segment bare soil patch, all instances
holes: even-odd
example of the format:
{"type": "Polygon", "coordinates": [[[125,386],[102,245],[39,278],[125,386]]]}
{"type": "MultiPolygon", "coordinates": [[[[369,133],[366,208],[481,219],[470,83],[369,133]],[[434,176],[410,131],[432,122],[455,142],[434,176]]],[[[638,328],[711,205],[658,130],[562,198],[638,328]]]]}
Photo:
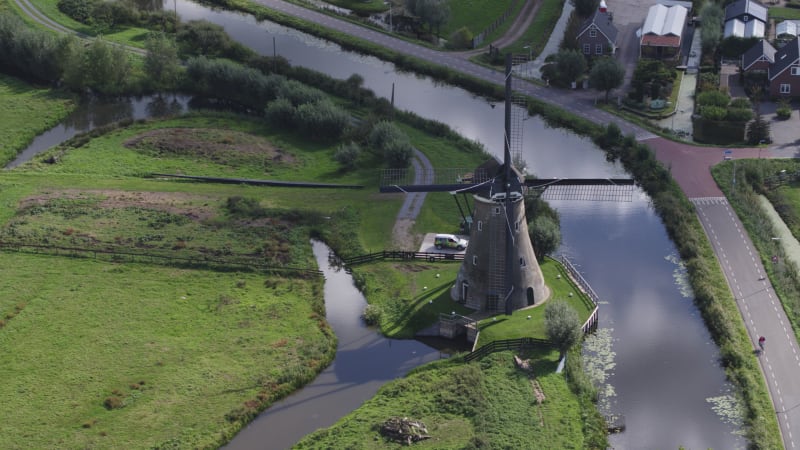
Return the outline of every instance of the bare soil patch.
{"type": "Polygon", "coordinates": [[[276,146],[264,137],[237,131],[209,128],[166,128],[149,131],[127,140],[124,144],[127,148],[164,155],[190,156],[208,159],[219,163],[238,164],[254,158],[275,164],[286,165],[293,165],[298,161],[292,154],[276,146]]]}
{"type": "Polygon", "coordinates": [[[24,210],[36,205],[45,205],[53,199],[69,199],[76,200],[81,198],[98,200],[97,206],[103,208],[118,208],[135,207],[163,211],[175,214],[179,214],[194,220],[205,220],[214,216],[217,208],[211,204],[218,202],[215,198],[178,192],[115,191],[111,190],[86,190],[69,189],[65,190],[52,191],[23,199],[20,203],[19,209],[24,210]]]}

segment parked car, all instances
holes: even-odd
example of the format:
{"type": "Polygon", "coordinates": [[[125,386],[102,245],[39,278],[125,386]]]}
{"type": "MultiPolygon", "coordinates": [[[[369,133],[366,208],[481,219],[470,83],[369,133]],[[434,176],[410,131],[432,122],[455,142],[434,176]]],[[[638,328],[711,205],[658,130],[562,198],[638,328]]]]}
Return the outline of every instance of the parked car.
{"type": "Polygon", "coordinates": [[[451,234],[438,234],[435,236],[434,243],[436,249],[448,248],[452,249],[463,250],[467,247],[467,241],[456,236],[451,234]]]}

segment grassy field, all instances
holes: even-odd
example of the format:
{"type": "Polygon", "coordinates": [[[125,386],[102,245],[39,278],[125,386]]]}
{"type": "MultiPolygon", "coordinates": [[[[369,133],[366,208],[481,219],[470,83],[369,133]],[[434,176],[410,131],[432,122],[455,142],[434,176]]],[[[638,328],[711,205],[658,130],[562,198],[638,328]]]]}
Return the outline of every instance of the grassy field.
{"type": "Polygon", "coordinates": [[[414,448],[435,449],[492,448],[521,448],[576,449],[585,448],[582,429],[583,413],[577,398],[570,391],[562,374],[554,373],[558,358],[557,350],[529,355],[533,362],[533,378],[513,365],[511,352],[497,353],[486,357],[478,363],[460,364],[457,359],[440,361],[415,370],[407,377],[385,385],[375,397],[332,427],[308,436],[295,446],[299,449],[321,449],[336,448],[371,449],[400,448],[401,444],[389,442],[378,433],[380,425],[391,417],[407,417],[424,423],[431,438],[414,444],[414,448]],[[544,396],[543,403],[537,404],[535,394],[537,388],[544,396]]]}
{"type": "Polygon", "coordinates": [[[109,263],[53,256],[0,253],[4,276],[0,288],[0,309],[5,317],[0,339],[4,350],[0,356],[0,448],[22,448],[198,448],[218,445],[237,426],[232,420],[245,403],[261,397],[268,403],[273,397],[291,391],[299,380],[309,379],[328,362],[336,343],[321,314],[321,280],[266,278],[255,273],[228,273],[109,263]]]}
{"type": "Polygon", "coordinates": [[[48,89],[35,87],[8,75],[0,74],[0,164],[4,165],[13,160],[17,153],[26,147],[33,139],[37,135],[53,127],[68,115],[75,106],[74,100],[71,96],[48,89]]]}

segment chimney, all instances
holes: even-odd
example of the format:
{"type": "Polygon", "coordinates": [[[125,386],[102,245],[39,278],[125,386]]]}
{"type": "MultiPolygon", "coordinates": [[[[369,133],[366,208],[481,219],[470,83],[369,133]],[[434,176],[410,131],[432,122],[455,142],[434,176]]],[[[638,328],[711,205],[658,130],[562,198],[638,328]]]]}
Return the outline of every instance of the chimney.
{"type": "Polygon", "coordinates": [[[607,11],[607,6],[605,0],[601,0],[599,6],[599,11],[603,13],[606,13],[607,11]]]}

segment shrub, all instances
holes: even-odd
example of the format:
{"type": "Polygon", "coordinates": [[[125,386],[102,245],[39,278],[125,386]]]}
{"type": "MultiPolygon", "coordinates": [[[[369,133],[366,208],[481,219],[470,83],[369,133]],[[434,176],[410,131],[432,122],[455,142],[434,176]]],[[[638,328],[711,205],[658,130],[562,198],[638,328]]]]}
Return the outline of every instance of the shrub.
{"type": "Polygon", "coordinates": [[[753,114],[751,109],[745,108],[729,108],[726,114],[725,119],[729,121],[734,121],[747,122],[752,118],[753,114]]]}
{"type": "Polygon", "coordinates": [[[371,304],[367,306],[362,314],[362,318],[365,324],[369,326],[375,326],[379,324],[381,319],[382,314],[382,310],[379,306],[371,304]]]}
{"type": "Polygon", "coordinates": [[[85,24],[90,22],[92,12],[97,2],[96,0],[59,0],[57,6],[60,11],[69,17],[77,21],[85,24]]]}
{"type": "Polygon", "coordinates": [[[451,34],[450,38],[448,42],[448,47],[452,49],[467,49],[471,48],[473,36],[473,33],[466,27],[462,27],[451,34]]]}
{"type": "Polygon", "coordinates": [[[255,218],[263,217],[265,213],[265,209],[260,205],[257,199],[238,196],[232,196],[227,199],[225,207],[232,216],[255,218]]]}
{"type": "Polygon", "coordinates": [[[404,140],[399,140],[389,143],[384,150],[384,156],[388,165],[393,168],[405,168],[409,166],[413,153],[413,148],[407,138],[404,140]]]}
{"type": "Polygon", "coordinates": [[[730,96],[727,94],[718,90],[712,90],[710,91],[701,92],[697,97],[697,104],[700,106],[709,106],[726,107],[730,102],[730,96]]]}
{"type": "Polygon", "coordinates": [[[724,107],[714,106],[708,105],[710,106],[704,106],[700,109],[700,113],[703,118],[709,120],[715,121],[719,121],[725,119],[727,111],[724,107]]]}
{"type": "Polygon", "coordinates": [[[729,106],[732,108],[743,109],[749,109],[752,107],[749,99],[745,98],[737,97],[739,98],[735,98],[731,101],[729,106]]]}
{"type": "Polygon", "coordinates": [[[356,143],[352,141],[348,143],[344,143],[339,146],[334,154],[334,158],[340,165],[343,169],[351,169],[353,168],[361,152],[360,146],[356,143]]]}
{"type": "Polygon", "coordinates": [[[787,105],[780,105],[776,110],[776,115],[778,119],[785,120],[790,118],[791,116],[791,108],[787,105]]]}

